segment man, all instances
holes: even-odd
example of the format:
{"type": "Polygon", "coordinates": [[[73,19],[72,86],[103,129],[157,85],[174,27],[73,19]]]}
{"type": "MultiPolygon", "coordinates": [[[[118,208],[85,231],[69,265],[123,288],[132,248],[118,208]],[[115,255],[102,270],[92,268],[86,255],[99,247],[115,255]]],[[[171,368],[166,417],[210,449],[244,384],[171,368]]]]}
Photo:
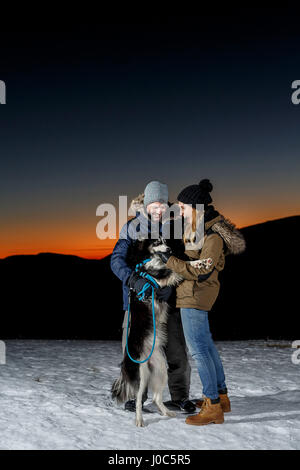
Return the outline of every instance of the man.
{"type": "MultiPolygon", "coordinates": [[[[154,238],[152,234],[163,235],[164,224],[162,222],[162,217],[168,206],[168,190],[167,185],[156,181],[151,181],[146,187],[144,193],[132,201],[131,207],[136,213],[136,217],[127,222],[121,229],[120,238],[114,248],[111,258],[111,268],[114,273],[123,283],[123,308],[125,312],[123,324],[122,348],[124,353],[126,345],[126,331],[128,316],[128,293],[129,287],[140,290],[142,283],[147,281],[135,275],[134,271],[127,263],[127,254],[138,236],[145,238],[154,238]]],[[[168,365],[168,384],[173,405],[183,411],[188,412],[194,412],[196,408],[194,404],[188,399],[189,395],[191,368],[188,361],[187,350],[181,322],[180,310],[172,306],[168,318],[167,330],[168,334],[168,341],[166,349],[166,354],[168,365]]],[[[172,288],[168,287],[156,289],[157,297],[171,303],[172,288]]],[[[135,400],[130,400],[125,403],[125,410],[135,411],[135,400]]],[[[143,397],[143,404],[147,399],[147,391],[143,397]]],[[[149,287],[149,295],[151,292],[151,287],[149,287]]]]}

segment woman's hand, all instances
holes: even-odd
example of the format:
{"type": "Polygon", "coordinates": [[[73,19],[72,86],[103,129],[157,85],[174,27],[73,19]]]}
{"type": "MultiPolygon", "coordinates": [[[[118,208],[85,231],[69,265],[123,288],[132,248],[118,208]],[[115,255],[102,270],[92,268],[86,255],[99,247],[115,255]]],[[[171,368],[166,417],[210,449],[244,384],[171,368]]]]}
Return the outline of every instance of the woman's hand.
{"type": "Polygon", "coordinates": [[[192,267],[196,268],[200,268],[203,267],[207,269],[209,269],[213,263],[213,262],[212,258],[205,258],[207,259],[202,259],[190,261],[189,263],[192,267]]]}

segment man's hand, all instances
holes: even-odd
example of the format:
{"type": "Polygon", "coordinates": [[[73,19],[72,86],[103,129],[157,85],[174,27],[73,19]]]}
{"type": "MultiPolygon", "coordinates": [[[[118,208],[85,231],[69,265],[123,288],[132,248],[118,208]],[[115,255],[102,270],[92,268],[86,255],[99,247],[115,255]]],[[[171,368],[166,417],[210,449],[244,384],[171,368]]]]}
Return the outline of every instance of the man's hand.
{"type": "Polygon", "coordinates": [[[159,301],[163,301],[168,302],[172,294],[173,290],[173,288],[169,286],[164,286],[166,287],[158,288],[156,291],[156,297],[159,301]]]}
{"type": "Polygon", "coordinates": [[[151,281],[140,276],[135,272],[133,272],[128,279],[127,283],[128,287],[132,288],[136,293],[138,293],[143,289],[146,284],[151,284],[145,289],[144,293],[144,297],[147,298],[151,296],[152,292],[152,286],[155,287],[151,282],[151,281]]]}

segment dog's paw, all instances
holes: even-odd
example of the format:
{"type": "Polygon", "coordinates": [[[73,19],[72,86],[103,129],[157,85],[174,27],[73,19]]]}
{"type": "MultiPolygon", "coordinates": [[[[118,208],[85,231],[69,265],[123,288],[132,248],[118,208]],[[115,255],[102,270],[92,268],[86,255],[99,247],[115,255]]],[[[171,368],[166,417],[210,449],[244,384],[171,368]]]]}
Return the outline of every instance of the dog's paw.
{"type": "Polygon", "coordinates": [[[136,419],[135,423],[137,427],[143,427],[145,426],[144,423],[143,419],[136,418],[136,419]]]}
{"type": "Polygon", "coordinates": [[[170,410],[169,409],[166,413],[167,416],[172,417],[176,417],[176,412],[170,410]]]}

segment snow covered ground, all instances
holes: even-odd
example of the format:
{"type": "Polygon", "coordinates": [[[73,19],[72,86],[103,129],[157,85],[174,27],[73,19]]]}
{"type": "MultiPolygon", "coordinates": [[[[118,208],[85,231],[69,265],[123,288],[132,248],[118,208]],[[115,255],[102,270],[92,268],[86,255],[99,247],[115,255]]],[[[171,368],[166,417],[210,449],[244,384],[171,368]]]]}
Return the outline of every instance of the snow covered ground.
{"type": "MultiPolygon", "coordinates": [[[[113,403],[110,397],[110,389],[113,379],[117,377],[121,358],[121,343],[110,341],[76,341],[8,340],[6,344],[6,365],[0,365],[0,449],[106,449],[110,450],[129,449],[185,449],[300,449],[300,366],[292,363],[291,357],[293,350],[290,342],[265,341],[221,342],[216,343],[224,363],[233,412],[225,415],[225,424],[198,427],[185,425],[185,414],[178,413],[176,418],[161,417],[149,400],[146,405],[154,413],[144,413],[145,428],[135,428],[134,414],[113,403]]],[[[202,391],[195,365],[191,359],[192,370],[191,399],[200,398],[202,391]]],[[[163,399],[170,398],[167,388],[163,399]]]]}

